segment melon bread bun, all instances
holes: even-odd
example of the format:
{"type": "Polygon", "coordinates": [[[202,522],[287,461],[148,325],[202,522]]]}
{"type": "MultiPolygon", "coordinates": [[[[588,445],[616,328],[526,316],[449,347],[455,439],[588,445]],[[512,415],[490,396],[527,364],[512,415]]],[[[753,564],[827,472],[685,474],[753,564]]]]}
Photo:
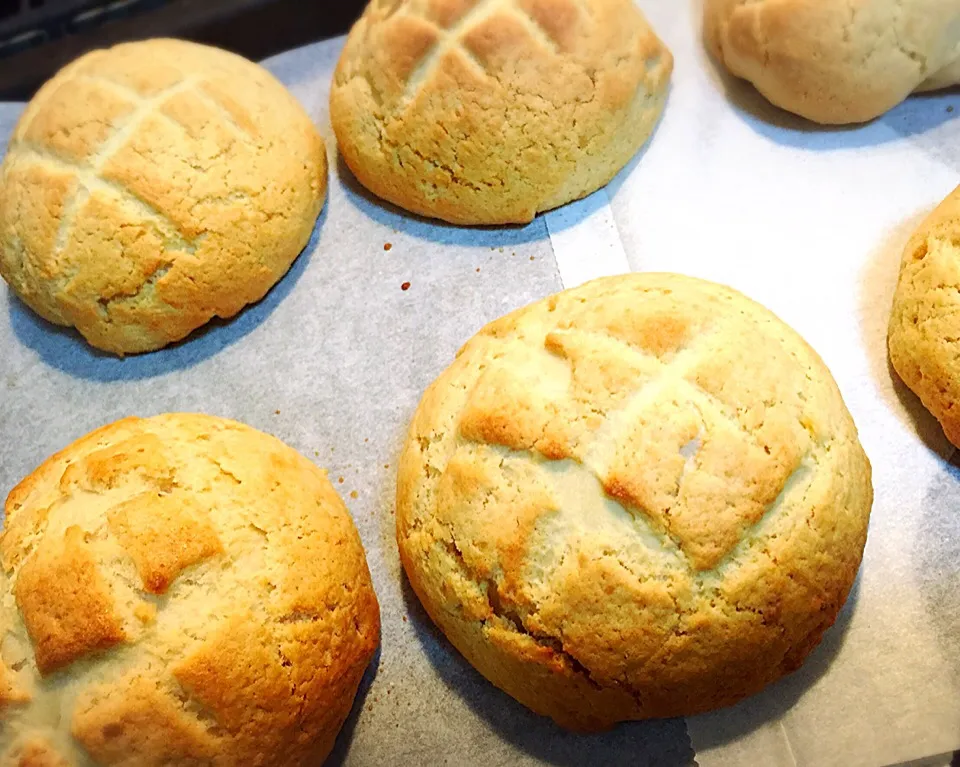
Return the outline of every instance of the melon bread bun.
{"type": "Polygon", "coordinates": [[[954,0],[704,0],[704,29],[706,44],[716,59],[736,76],[748,80],[773,104],[821,124],[863,123],[884,114],[913,93],[946,88],[960,83],[960,4],[954,0]]]}
{"type": "Polygon", "coordinates": [[[361,543],[351,518],[323,472],[281,441],[238,423],[208,416],[175,414],[145,419],[127,418],[89,434],[46,461],[9,494],[0,546],[0,607],[3,631],[0,655],[0,766],[46,767],[71,765],[281,767],[322,764],[351,708],[361,678],[379,642],[379,611],[361,543]]]}
{"type": "Polygon", "coordinates": [[[955,445],[960,446],[960,298],[960,186],[920,226],[904,250],[890,321],[888,339],[890,361],[899,376],[939,421],[948,439],[955,445]]]}
{"type": "Polygon", "coordinates": [[[652,134],[664,106],[674,59],[631,0],[373,0],[350,34],[336,71],[330,99],[331,120],[345,163],[368,190],[408,211],[458,224],[506,224],[530,222],[536,214],[587,195],[608,183],[631,159],[652,134]]]}
{"type": "Polygon", "coordinates": [[[27,305],[50,322],[76,328],[92,346],[120,355],[154,350],[179,340],[214,317],[227,318],[259,299],[284,275],[308,241],[327,193],[327,164],[324,144],[303,108],[275,78],[260,66],[228,52],[183,41],[161,39],[119,45],[87,54],[63,69],[35,95],[15,128],[0,175],[0,274],[27,305]]]}
{"type": "Polygon", "coordinates": [[[834,622],[854,582],[864,548],[872,499],[871,468],[836,384],[816,353],[774,314],[729,288],[674,274],[635,274],[598,280],[540,301],[490,324],[474,337],[423,396],[398,466],[397,533],[402,562],[418,599],[457,649],[490,681],[533,710],[575,730],[598,730],[624,720],[690,715],[735,703],[799,667],[834,622]]]}

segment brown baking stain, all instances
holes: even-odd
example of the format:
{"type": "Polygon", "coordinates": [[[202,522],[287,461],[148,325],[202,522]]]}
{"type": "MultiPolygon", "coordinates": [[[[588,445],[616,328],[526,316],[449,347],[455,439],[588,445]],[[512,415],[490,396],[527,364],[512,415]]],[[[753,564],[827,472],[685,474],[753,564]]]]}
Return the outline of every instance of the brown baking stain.
{"type": "Polygon", "coordinates": [[[479,267],[477,267],[475,271],[478,273],[482,272],[481,271],[481,268],[479,267]]]}
{"type": "Polygon", "coordinates": [[[345,482],[345,478],[342,476],[341,475],[338,479],[338,483],[341,484],[342,484],[345,482]]]}
{"type": "Polygon", "coordinates": [[[384,251],[389,252],[392,248],[393,247],[392,243],[388,242],[386,243],[385,243],[383,247],[384,251]]]}
{"type": "Polygon", "coordinates": [[[404,282],[401,286],[402,291],[406,291],[410,288],[411,284],[410,282],[404,282]]]}
{"type": "Polygon", "coordinates": [[[275,411],[275,415],[278,415],[282,412],[278,409],[276,410],[275,411]]]}
{"type": "Polygon", "coordinates": [[[350,495],[351,499],[357,499],[358,497],[358,491],[354,490],[350,492],[350,495]]]}
{"type": "Polygon", "coordinates": [[[531,261],[535,261],[535,257],[534,256],[530,256],[529,260],[531,261]]]}

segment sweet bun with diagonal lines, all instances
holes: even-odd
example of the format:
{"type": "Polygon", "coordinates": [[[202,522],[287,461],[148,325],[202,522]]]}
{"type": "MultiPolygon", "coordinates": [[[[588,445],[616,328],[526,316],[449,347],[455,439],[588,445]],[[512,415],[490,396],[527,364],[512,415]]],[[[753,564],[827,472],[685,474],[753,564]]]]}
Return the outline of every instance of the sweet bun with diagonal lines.
{"type": "Polygon", "coordinates": [[[322,471],[283,442],[237,422],[196,414],[168,414],[146,419],[126,418],[90,433],[47,460],[8,495],[0,547],[0,618],[3,634],[0,662],[0,763],[6,767],[174,767],[311,767],[322,764],[351,708],[360,680],[380,641],[379,608],[359,535],[345,506],[322,471]]]}
{"type": "Polygon", "coordinates": [[[414,213],[459,224],[505,224],[529,222],[538,213],[583,197],[608,183],[650,137],[662,111],[674,60],[631,0],[373,0],[351,32],[336,71],[330,99],[331,120],[343,158],[360,182],[376,195],[414,213]]]}
{"type": "Polygon", "coordinates": [[[75,327],[95,347],[120,355],[154,350],[183,338],[214,317],[228,318],[259,299],[284,275],[308,241],[326,196],[327,164],[324,144],[304,110],[288,91],[263,68],[232,53],[184,41],[157,39],[91,52],[64,68],[36,94],[16,126],[0,176],[0,273],[26,304],[52,323],[75,327]]]}
{"type": "Polygon", "coordinates": [[[773,314],[730,288],[674,274],[636,274],[602,279],[539,301],[490,324],[462,348],[455,361],[425,393],[410,429],[399,467],[396,530],[403,566],[422,604],[453,644],[487,679],[525,705],[571,729],[596,731],[623,720],[690,715],[734,703],[799,667],[831,626],[852,587],[864,549],[872,500],[871,468],[836,384],[816,352],[773,314]]]}

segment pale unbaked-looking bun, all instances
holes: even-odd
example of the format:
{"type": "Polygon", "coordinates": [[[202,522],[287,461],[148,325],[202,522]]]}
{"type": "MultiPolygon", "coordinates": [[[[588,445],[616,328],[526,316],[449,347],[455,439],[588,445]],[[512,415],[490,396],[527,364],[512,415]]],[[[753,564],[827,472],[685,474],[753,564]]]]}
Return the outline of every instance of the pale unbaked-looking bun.
{"type": "Polygon", "coordinates": [[[349,514],[322,471],[281,441],[241,424],[207,416],[180,414],[120,421],[87,435],[48,460],[9,494],[0,546],[0,616],[4,633],[0,669],[0,762],[4,767],[122,765],[129,767],[303,766],[322,764],[351,708],[361,677],[379,642],[379,610],[359,538],[349,514]]]}
{"type": "Polygon", "coordinates": [[[536,214],[585,196],[608,183],[650,137],[662,111],[674,61],[631,0],[373,0],[350,34],[338,66],[331,93],[331,119],[344,160],[363,185],[377,195],[409,211],[459,224],[528,223],[536,214]]]}
{"type": "Polygon", "coordinates": [[[798,668],[833,623],[854,581],[863,551],[872,499],[871,469],[840,393],[825,365],[798,335],[767,310],[726,287],[676,275],[636,274],[599,280],[533,304],[490,324],[463,348],[454,362],[426,392],[414,419],[399,467],[397,532],[401,558],[415,592],[446,636],[486,678],[530,708],[572,729],[595,730],[623,720],[689,715],[731,704],[798,668]]]}
{"type": "Polygon", "coordinates": [[[705,0],[704,30],[707,46],[732,74],[748,80],[773,104],[821,124],[841,124],[866,122],[885,113],[915,92],[939,89],[960,83],[960,4],[953,0],[705,0]]]}
{"type": "Polygon", "coordinates": [[[228,318],[262,297],[284,275],[308,241],[326,195],[327,171],[325,147],[310,119],[290,93],[265,69],[232,53],[188,42],[162,39],[125,44],[87,54],[62,70],[36,94],[16,126],[0,176],[0,273],[25,303],[50,322],[75,327],[95,347],[118,354],[150,351],[181,339],[214,317],[228,318]]]}
{"type": "Polygon", "coordinates": [[[907,245],[902,258],[899,278],[894,298],[888,337],[890,361],[899,376],[939,421],[948,439],[955,445],[960,446],[960,294],[956,288],[960,283],[960,186],[922,223],[907,245]]]}

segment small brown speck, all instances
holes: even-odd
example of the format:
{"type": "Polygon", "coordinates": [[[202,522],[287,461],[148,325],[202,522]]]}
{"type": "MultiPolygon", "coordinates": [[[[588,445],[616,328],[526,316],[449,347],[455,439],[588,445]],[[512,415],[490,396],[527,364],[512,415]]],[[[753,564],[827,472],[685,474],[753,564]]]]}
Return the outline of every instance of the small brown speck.
{"type": "Polygon", "coordinates": [[[481,271],[481,268],[479,267],[477,267],[475,271],[478,273],[482,272],[481,271]]]}
{"type": "Polygon", "coordinates": [[[403,291],[407,291],[410,288],[411,284],[410,282],[406,282],[402,283],[401,288],[403,291]]]}
{"type": "Polygon", "coordinates": [[[278,409],[276,410],[275,411],[275,415],[278,415],[282,412],[278,409]]]}
{"type": "Polygon", "coordinates": [[[405,624],[406,622],[407,624],[408,620],[407,616],[403,616],[402,619],[405,624]]]}
{"type": "Polygon", "coordinates": [[[341,484],[343,484],[345,480],[343,476],[340,476],[338,479],[338,483],[341,484]]]}
{"type": "Polygon", "coordinates": [[[358,491],[354,490],[350,492],[350,496],[353,500],[358,498],[358,491]]]}
{"type": "Polygon", "coordinates": [[[389,469],[391,464],[387,463],[383,465],[385,469],[389,469]]]}
{"type": "Polygon", "coordinates": [[[391,250],[393,246],[392,243],[388,242],[386,243],[385,243],[383,247],[384,251],[388,251],[387,252],[391,250]]]}
{"type": "Polygon", "coordinates": [[[531,261],[535,261],[535,257],[534,256],[530,256],[529,260],[531,261]]]}
{"type": "Polygon", "coordinates": [[[369,438],[365,438],[364,441],[366,443],[370,442],[369,441],[369,438]]]}

